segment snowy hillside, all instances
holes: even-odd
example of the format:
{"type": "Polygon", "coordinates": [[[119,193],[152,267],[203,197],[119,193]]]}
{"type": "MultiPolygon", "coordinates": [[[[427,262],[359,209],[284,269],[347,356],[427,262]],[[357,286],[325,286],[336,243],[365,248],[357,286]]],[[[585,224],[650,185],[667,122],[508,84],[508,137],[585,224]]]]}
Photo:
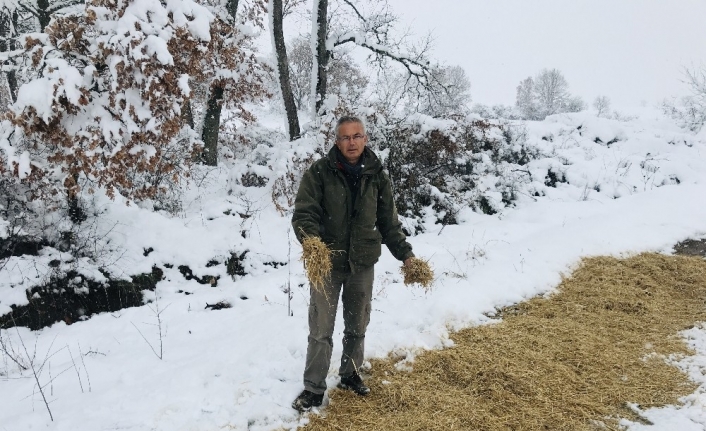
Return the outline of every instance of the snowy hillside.
{"type": "MultiPolygon", "coordinates": [[[[288,142],[261,144],[227,166],[198,172],[185,191],[185,204],[177,216],[95,196],[100,213],[85,225],[93,229],[98,260],[71,260],[68,254],[46,246],[38,256],[10,257],[0,270],[0,315],[27,303],[26,289],[46,282],[55,271],[77,270],[75,289],[81,290],[85,279],[123,278],[160,268],[164,277],[148,295],[150,304],[92,316],[84,321],[55,324],[35,332],[23,327],[1,331],[3,344],[24,365],[32,356],[53,417],[51,421],[31,369],[23,370],[5,354],[0,365],[0,429],[11,431],[34,429],[75,430],[264,430],[293,427],[307,420],[289,407],[300,388],[306,348],[308,287],[299,258],[302,250],[290,231],[285,192],[279,195],[279,211],[273,203],[273,187],[293,161],[314,155],[314,145],[305,138],[293,145],[288,142]],[[240,275],[228,276],[227,261],[237,255],[240,275]],[[255,172],[261,183],[243,185],[243,174],[255,172]],[[226,301],[232,307],[216,310],[208,306],[226,301]],[[293,293],[288,304],[287,286],[293,293]]],[[[367,357],[383,357],[394,351],[413,361],[415,351],[447,346],[449,330],[490,321],[495,309],[550,291],[582,256],[669,250],[677,241],[706,235],[706,136],[687,133],[650,111],[631,121],[604,120],[585,112],[527,123],[527,142],[542,154],[524,167],[533,180],[522,183],[516,203],[491,216],[465,209],[458,214],[459,225],[443,226],[427,220],[424,233],[410,238],[416,254],[431,261],[437,276],[432,290],[403,286],[398,263],[386,250],[376,268],[372,319],[367,335],[367,357]]],[[[664,409],[650,414],[657,427],[672,420],[703,430],[706,420],[694,411],[701,397],[688,399],[692,409],[664,409]]],[[[484,177],[481,187],[487,196],[501,196],[494,177],[484,177]]],[[[336,325],[333,358],[340,357],[341,320],[336,325]]],[[[706,352],[692,361],[696,371],[705,369],[706,352]]],[[[336,360],[332,363],[329,385],[336,385],[336,360]]],[[[692,337],[704,337],[704,331],[693,330],[692,337]]]]}

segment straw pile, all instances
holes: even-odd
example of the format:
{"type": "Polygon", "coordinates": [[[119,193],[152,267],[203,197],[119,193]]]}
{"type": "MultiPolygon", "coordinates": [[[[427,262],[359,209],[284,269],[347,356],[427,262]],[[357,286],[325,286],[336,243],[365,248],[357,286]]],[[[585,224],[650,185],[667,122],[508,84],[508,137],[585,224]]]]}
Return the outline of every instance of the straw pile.
{"type": "Polygon", "coordinates": [[[678,403],[678,397],[692,393],[695,387],[676,367],[667,364],[662,355],[690,353],[677,333],[706,318],[706,261],[701,258],[644,254],[623,260],[610,257],[587,258],[571,277],[563,281],[557,294],[548,299],[537,298],[501,311],[502,323],[465,329],[453,335],[455,346],[444,350],[427,352],[417,357],[411,373],[396,370],[394,359],[373,362],[372,375],[367,381],[372,391],[368,397],[358,397],[346,391],[332,391],[330,405],[324,410],[325,416],[311,415],[309,430],[579,430],[618,429],[619,418],[642,421],[625,403],[636,403],[642,408],[678,403]]]}
{"type": "Polygon", "coordinates": [[[434,274],[427,261],[414,257],[411,260],[409,265],[404,265],[400,268],[404,277],[404,284],[407,285],[418,283],[422,285],[427,290],[429,290],[434,277],[434,274]]]}
{"type": "Polygon", "coordinates": [[[318,237],[306,237],[302,243],[303,249],[302,259],[310,283],[313,288],[319,290],[323,290],[324,281],[329,277],[332,268],[331,257],[331,252],[325,243],[318,237]]]}

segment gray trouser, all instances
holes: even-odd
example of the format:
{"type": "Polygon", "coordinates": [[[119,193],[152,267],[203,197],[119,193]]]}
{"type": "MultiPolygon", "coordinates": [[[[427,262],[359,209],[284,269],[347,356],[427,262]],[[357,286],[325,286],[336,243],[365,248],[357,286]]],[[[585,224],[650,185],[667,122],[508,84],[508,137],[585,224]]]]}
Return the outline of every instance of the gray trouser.
{"type": "Polygon", "coordinates": [[[339,296],[343,287],[342,295],[344,326],[343,351],[339,373],[340,377],[347,377],[356,373],[363,361],[365,332],[370,319],[372,290],[374,277],[374,267],[369,267],[353,273],[332,271],[330,279],[325,283],[323,291],[318,291],[312,288],[309,309],[309,332],[304,379],[304,388],[319,395],[326,391],[326,378],[330,364],[333,343],[332,339],[339,296]]]}

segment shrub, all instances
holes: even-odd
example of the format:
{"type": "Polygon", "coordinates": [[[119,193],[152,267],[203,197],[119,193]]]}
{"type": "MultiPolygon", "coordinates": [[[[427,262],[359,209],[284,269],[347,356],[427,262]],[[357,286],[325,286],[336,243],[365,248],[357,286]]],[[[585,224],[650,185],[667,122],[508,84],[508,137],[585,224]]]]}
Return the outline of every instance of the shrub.
{"type": "Polygon", "coordinates": [[[418,115],[401,127],[392,129],[383,141],[382,149],[389,151],[385,164],[394,185],[395,203],[401,215],[417,220],[416,230],[422,230],[420,222],[431,207],[439,224],[457,224],[456,215],[461,208],[468,206],[483,213],[492,214],[517,200],[518,182],[529,182],[529,176],[520,168],[540,155],[537,149],[528,145],[524,128],[507,123],[492,122],[470,118],[457,121],[439,121],[418,115]],[[488,186],[487,179],[493,179],[492,185],[488,186]]]}

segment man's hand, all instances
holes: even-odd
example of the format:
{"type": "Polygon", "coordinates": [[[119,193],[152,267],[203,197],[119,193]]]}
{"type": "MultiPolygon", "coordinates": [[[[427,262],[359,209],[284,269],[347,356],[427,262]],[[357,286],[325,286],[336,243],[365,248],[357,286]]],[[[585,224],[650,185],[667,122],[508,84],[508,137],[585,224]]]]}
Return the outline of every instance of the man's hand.
{"type": "Polygon", "coordinates": [[[409,266],[411,263],[412,258],[410,257],[405,260],[404,261],[404,266],[409,266]]]}

